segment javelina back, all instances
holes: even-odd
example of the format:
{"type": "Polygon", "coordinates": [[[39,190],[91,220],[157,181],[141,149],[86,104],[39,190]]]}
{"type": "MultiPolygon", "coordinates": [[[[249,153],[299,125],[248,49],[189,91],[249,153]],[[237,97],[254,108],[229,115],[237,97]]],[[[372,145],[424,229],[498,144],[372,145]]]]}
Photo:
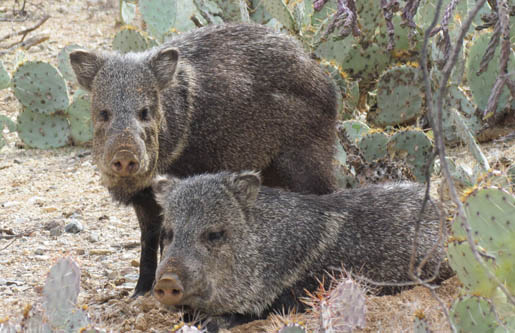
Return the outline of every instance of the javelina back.
{"type": "MultiPolygon", "coordinates": [[[[292,308],[303,309],[297,298],[305,295],[305,290],[314,291],[325,273],[341,267],[378,282],[411,282],[408,272],[415,226],[425,194],[422,185],[411,183],[384,184],[337,192],[322,196],[301,194],[260,186],[260,177],[254,172],[222,173],[196,176],[184,180],[162,177],[157,178],[153,186],[158,203],[163,206],[164,220],[161,233],[162,256],[157,270],[154,296],[164,304],[198,310],[212,317],[208,329],[216,331],[218,326],[229,326],[264,316],[269,312],[292,308]]],[[[416,256],[416,265],[439,240],[439,219],[436,209],[429,204],[421,217],[416,256]]],[[[423,268],[422,277],[429,278],[443,257],[443,249],[439,246],[423,268]]],[[[442,263],[439,279],[449,277],[451,272],[446,263],[442,263]]]]}
{"type": "Polygon", "coordinates": [[[210,26],[185,33],[158,47],[142,53],[92,53],[81,49],[70,53],[71,64],[80,84],[91,92],[92,116],[94,127],[93,158],[101,172],[103,182],[115,200],[134,206],[140,224],[142,244],[139,279],[136,288],[136,296],[151,289],[157,263],[158,229],[161,223],[160,212],[149,187],[153,176],[158,172],[182,177],[207,172],[226,170],[237,171],[247,169],[262,170],[266,185],[283,187],[298,192],[323,194],[335,190],[331,164],[335,134],[337,103],[335,90],[331,81],[295,40],[259,25],[224,25],[210,26]]]}

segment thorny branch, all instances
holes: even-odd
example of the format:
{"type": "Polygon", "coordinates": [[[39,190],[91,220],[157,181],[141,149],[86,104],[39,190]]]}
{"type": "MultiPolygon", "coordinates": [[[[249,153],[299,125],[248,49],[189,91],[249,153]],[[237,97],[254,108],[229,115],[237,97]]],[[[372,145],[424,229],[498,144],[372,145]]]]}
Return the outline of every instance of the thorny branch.
{"type": "MultiPolygon", "coordinates": [[[[357,21],[357,15],[356,6],[354,0],[337,0],[337,10],[322,37],[323,40],[336,29],[341,27],[339,34],[339,38],[343,38],[347,37],[351,33],[355,36],[359,36],[360,32],[357,21]]],[[[314,9],[319,12],[325,4],[329,0],[317,0],[314,4],[314,9]]]]}
{"type": "MultiPolygon", "coordinates": [[[[22,35],[22,37],[18,43],[22,43],[28,34],[33,31],[37,29],[47,21],[50,17],[49,15],[45,15],[36,25],[18,32],[9,33],[4,36],[0,38],[0,42],[6,40],[15,36],[22,35]]],[[[9,47],[12,46],[11,44],[9,47]]]]}

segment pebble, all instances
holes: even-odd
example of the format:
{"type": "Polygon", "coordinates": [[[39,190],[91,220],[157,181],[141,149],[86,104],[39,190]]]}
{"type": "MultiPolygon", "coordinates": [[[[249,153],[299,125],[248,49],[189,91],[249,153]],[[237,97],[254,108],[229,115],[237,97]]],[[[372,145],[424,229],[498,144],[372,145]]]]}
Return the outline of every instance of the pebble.
{"type": "Polygon", "coordinates": [[[36,204],[41,205],[44,203],[44,199],[41,197],[36,196],[29,198],[27,201],[28,204],[32,205],[36,204]]]}
{"type": "Polygon", "coordinates": [[[46,252],[44,251],[46,250],[40,248],[36,249],[34,253],[37,255],[42,255],[46,252]]]}
{"type": "Polygon", "coordinates": [[[132,260],[131,262],[131,266],[134,267],[139,267],[139,261],[137,260],[132,260]]]}
{"type": "Polygon", "coordinates": [[[113,252],[113,251],[102,249],[93,249],[89,251],[90,256],[91,255],[105,255],[112,254],[113,252]]]}
{"type": "Polygon", "coordinates": [[[2,207],[7,208],[15,206],[19,204],[19,202],[17,201],[10,201],[2,203],[2,207]]]}
{"type": "Polygon", "coordinates": [[[57,226],[51,229],[50,230],[50,236],[54,236],[56,237],[61,235],[62,233],[63,232],[61,227],[59,226],[57,226]]]}
{"type": "Polygon", "coordinates": [[[141,313],[136,317],[135,324],[135,328],[140,330],[145,331],[147,328],[147,322],[145,318],[143,313],[141,313]]]}
{"type": "Polygon", "coordinates": [[[71,219],[69,223],[65,226],[65,231],[69,233],[77,233],[81,232],[84,228],[82,224],[76,219],[71,219]]]}
{"type": "Polygon", "coordinates": [[[99,241],[99,235],[96,233],[92,233],[88,236],[88,239],[91,243],[95,243],[99,241]]]}

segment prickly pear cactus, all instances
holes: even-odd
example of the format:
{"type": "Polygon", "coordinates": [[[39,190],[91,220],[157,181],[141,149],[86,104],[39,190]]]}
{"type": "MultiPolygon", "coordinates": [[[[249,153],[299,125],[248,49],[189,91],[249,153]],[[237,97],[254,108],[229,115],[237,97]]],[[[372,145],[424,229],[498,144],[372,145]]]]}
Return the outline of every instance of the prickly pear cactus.
{"type": "Polygon", "coordinates": [[[377,111],[368,115],[367,120],[378,126],[397,125],[405,124],[414,120],[421,115],[424,111],[422,107],[423,101],[423,91],[420,82],[422,82],[421,71],[418,69],[410,66],[402,65],[391,69],[385,72],[380,76],[377,87],[377,111]]]}
{"type": "Polygon", "coordinates": [[[305,328],[302,326],[296,323],[291,323],[293,324],[289,324],[278,330],[278,333],[305,333],[307,332],[305,328]]]}
{"type": "MultiPolygon", "coordinates": [[[[387,67],[391,60],[391,57],[386,50],[374,43],[372,43],[365,48],[359,44],[353,44],[341,64],[343,71],[347,73],[354,79],[361,79],[365,81],[375,80],[387,67]]],[[[345,42],[345,39],[339,42],[345,42]]]]}
{"type": "Polygon", "coordinates": [[[22,141],[30,147],[42,149],[56,148],[64,146],[68,144],[70,135],[68,122],[65,116],[61,115],[48,115],[32,111],[30,109],[24,108],[22,112],[18,115],[17,124],[18,135],[22,141]]]}
{"type": "Polygon", "coordinates": [[[114,38],[112,44],[112,48],[122,53],[134,52],[138,52],[143,51],[149,48],[149,42],[145,36],[138,31],[133,27],[126,27],[117,33],[114,38]]]}
{"type": "Polygon", "coordinates": [[[443,132],[446,143],[452,143],[457,141],[460,139],[465,143],[467,139],[460,136],[450,110],[454,109],[459,112],[468,128],[473,135],[477,134],[481,128],[482,124],[480,119],[476,114],[474,105],[465,94],[462,89],[452,84],[448,89],[448,94],[444,102],[442,117],[443,132]]]}
{"type": "Polygon", "coordinates": [[[67,80],[72,82],[77,83],[77,79],[73,70],[70,63],[69,55],[72,51],[77,49],[81,49],[82,47],[76,44],[72,44],[65,47],[59,52],[57,57],[58,63],[58,68],[63,77],[67,80]]]}
{"type": "Polygon", "coordinates": [[[156,38],[162,41],[164,34],[170,30],[174,26],[177,12],[177,5],[176,1],[162,0],[139,0],[139,8],[150,34],[156,38]]]}
{"type": "Polygon", "coordinates": [[[328,294],[326,298],[321,301],[320,307],[321,326],[319,331],[328,333],[345,332],[349,332],[358,327],[365,328],[365,314],[366,310],[365,301],[365,293],[357,283],[350,279],[342,279],[328,294]]]}
{"type": "MultiPolygon", "coordinates": [[[[499,58],[500,47],[496,48],[495,54],[488,64],[487,70],[479,75],[476,74],[480,68],[480,63],[484,53],[491,38],[492,33],[482,33],[475,36],[470,47],[466,71],[468,82],[472,93],[473,99],[479,108],[483,110],[486,108],[492,88],[499,74],[499,58]]],[[[509,100],[509,91],[507,86],[505,86],[499,99],[497,110],[500,110],[506,106],[509,100]]],[[[515,69],[515,58],[513,50],[510,51],[510,58],[508,72],[513,72],[515,69]]]]}
{"type": "MultiPolygon", "coordinates": [[[[513,259],[515,255],[515,196],[501,189],[495,188],[487,188],[472,192],[467,198],[464,204],[466,214],[475,240],[480,248],[486,255],[487,261],[491,263],[491,269],[499,280],[503,282],[510,292],[515,294],[515,263],[513,259]]],[[[462,255],[449,252],[450,265],[458,272],[458,276],[470,293],[490,297],[495,290],[496,284],[490,280],[477,261],[473,258],[465,262],[466,258],[472,255],[466,253],[468,244],[463,243],[462,255]]],[[[463,239],[467,236],[460,220],[455,220],[452,227],[454,238],[463,239]]]]}
{"type": "Polygon", "coordinates": [[[297,29],[294,18],[287,5],[281,0],[262,0],[262,3],[265,9],[270,15],[278,20],[284,27],[290,31],[296,31],[297,29]]]}
{"type": "Polygon", "coordinates": [[[19,66],[13,76],[12,85],[15,95],[22,105],[34,112],[48,115],[59,111],[63,111],[68,107],[69,101],[66,84],[62,76],[56,68],[49,64],[39,61],[34,62],[28,61],[19,66]]]}
{"type": "Polygon", "coordinates": [[[370,131],[370,130],[369,126],[362,122],[357,120],[348,120],[342,122],[338,124],[338,128],[343,128],[345,134],[348,139],[353,143],[355,143],[359,141],[366,133],[370,131]]]}
{"type": "Polygon", "coordinates": [[[482,333],[486,333],[490,332],[493,333],[498,325],[496,321],[495,314],[492,310],[492,308],[486,300],[480,297],[474,296],[466,296],[458,299],[451,308],[451,319],[454,325],[459,328],[459,332],[482,333]]]}
{"type": "Polygon", "coordinates": [[[78,90],[75,95],[73,103],[67,109],[68,118],[70,125],[70,134],[74,145],[82,145],[91,141],[93,137],[93,127],[91,117],[89,96],[84,91],[78,90]]]}
{"type": "Polygon", "coordinates": [[[80,328],[88,325],[88,321],[87,314],[77,307],[77,300],[80,289],[80,270],[77,264],[71,258],[67,257],[61,259],[51,268],[44,287],[43,293],[44,301],[43,305],[45,312],[50,324],[55,330],[76,331],[80,330],[80,328]]]}
{"type": "Polygon", "coordinates": [[[4,63],[0,61],[0,90],[3,89],[8,88],[10,85],[11,79],[9,74],[5,68],[3,64],[4,63]]]}
{"type": "Polygon", "coordinates": [[[381,159],[386,156],[387,152],[387,145],[389,138],[384,132],[374,131],[364,134],[359,141],[358,146],[364,157],[367,162],[371,162],[375,160],[381,159]]]}
{"type": "MultiPolygon", "coordinates": [[[[390,155],[405,158],[418,182],[425,182],[426,168],[431,156],[433,145],[429,138],[420,130],[414,129],[412,130],[404,130],[397,133],[391,137],[387,145],[387,150],[390,155]]],[[[431,175],[433,167],[430,166],[429,171],[431,175]]]]}

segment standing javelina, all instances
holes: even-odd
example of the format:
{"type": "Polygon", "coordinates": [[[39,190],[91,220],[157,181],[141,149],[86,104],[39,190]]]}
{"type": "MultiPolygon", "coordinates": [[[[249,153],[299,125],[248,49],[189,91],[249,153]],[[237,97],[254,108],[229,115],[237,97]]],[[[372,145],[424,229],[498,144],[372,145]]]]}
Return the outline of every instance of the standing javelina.
{"type": "MultiPolygon", "coordinates": [[[[279,311],[293,307],[302,310],[302,304],[297,302],[297,296],[305,296],[305,290],[314,291],[325,273],[341,266],[375,281],[392,282],[411,281],[408,275],[414,230],[424,197],[423,186],[412,183],[385,184],[343,191],[321,196],[300,194],[267,187],[260,187],[260,177],[254,172],[233,173],[224,172],[216,174],[206,174],[182,180],[166,177],[157,177],[153,185],[156,200],[163,208],[164,220],[161,232],[161,261],[157,269],[154,295],[161,303],[199,311],[211,317],[208,327],[211,331],[264,316],[271,311],[279,311]]],[[[439,239],[439,221],[436,209],[428,204],[421,218],[416,259],[418,263],[439,239]]],[[[430,277],[443,257],[443,249],[439,247],[423,268],[422,278],[430,277]]],[[[439,279],[450,276],[451,270],[442,262],[439,279]]]]}
{"type": "Polygon", "coordinates": [[[140,275],[134,295],[140,295],[152,288],[157,264],[158,235],[161,223],[160,210],[154,200],[150,187],[153,176],[158,172],[180,177],[223,170],[238,171],[248,169],[262,170],[266,185],[283,187],[297,192],[323,194],[333,192],[332,160],[337,110],[337,101],[334,86],[327,76],[293,39],[257,25],[226,25],[207,27],[183,34],[159,47],[140,53],[103,53],[97,54],[78,49],[70,54],[70,61],[80,84],[91,92],[92,116],[94,127],[93,158],[101,172],[103,182],[115,200],[134,206],[141,229],[141,246],[140,275]]]}

